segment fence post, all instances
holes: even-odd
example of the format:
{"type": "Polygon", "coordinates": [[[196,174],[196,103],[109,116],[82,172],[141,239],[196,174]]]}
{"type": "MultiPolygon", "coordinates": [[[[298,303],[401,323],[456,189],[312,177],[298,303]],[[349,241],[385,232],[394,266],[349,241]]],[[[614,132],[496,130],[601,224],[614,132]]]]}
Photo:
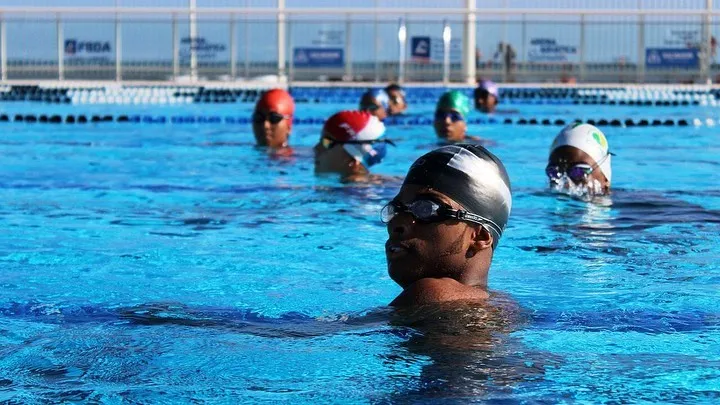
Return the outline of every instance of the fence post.
{"type": "Polygon", "coordinates": [[[115,17],[115,45],[116,49],[115,56],[115,68],[116,72],[115,76],[115,80],[119,82],[122,81],[122,34],[121,29],[120,14],[116,12],[115,17]]]}
{"type": "Polygon", "coordinates": [[[177,21],[177,14],[173,12],[172,19],[172,42],[173,58],[173,80],[177,82],[180,71],[179,56],[179,43],[177,21]]]}
{"type": "MultiPolygon", "coordinates": [[[[287,78],[288,86],[291,86],[291,84],[294,79],[295,72],[294,59],[294,54],[289,57],[288,63],[288,71],[287,78]]],[[[289,49],[293,49],[294,43],[292,33],[292,21],[287,21],[287,33],[288,31],[287,45],[289,49]]]]}
{"type": "Polygon", "coordinates": [[[0,14],[0,63],[1,77],[3,82],[7,81],[8,76],[7,73],[7,52],[6,29],[6,23],[4,14],[0,14]]]}
{"type": "Polygon", "coordinates": [[[345,51],[345,80],[352,81],[353,79],[352,53],[351,32],[351,21],[350,14],[346,14],[346,28],[345,51]]]}
{"type": "Polygon", "coordinates": [[[407,40],[407,30],[404,19],[401,18],[399,27],[398,31],[399,49],[398,79],[398,82],[400,83],[404,82],[405,68],[406,40],[407,40]]]}
{"type": "MultiPolygon", "coordinates": [[[[645,83],[645,20],[645,16],[641,14],[639,17],[638,38],[638,59],[636,77],[636,81],[639,83],[645,83]]],[[[641,0],[638,0],[638,8],[640,9],[641,4],[641,0]]]]}
{"type": "Polygon", "coordinates": [[[244,56],[245,61],[244,65],[245,75],[245,79],[249,81],[250,73],[250,59],[249,54],[250,56],[249,45],[249,32],[250,34],[248,14],[245,14],[245,24],[244,22],[245,27],[244,32],[245,30],[245,46],[244,44],[245,52],[245,58],[244,56]]]}
{"type": "Polygon", "coordinates": [[[579,81],[584,83],[586,65],[585,62],[585,50],[586,46],[585,41],[585,14],[580,14],[580,35],[579,66],[579,81]]]}
{"type": "Polygon", "coordinates": [[[236,79],[236,73],[237,75],[236,66],[237,53],[236,38],[236,31],[235,14],[231,12],[229,26],[229,31],[230,39],[229,37],[230,57],[230,76],[233,81],[236,79]]]}
{"type": "MultiPolygon", "coordinates": [[[[374,69],[375,79],[374,77],[376,83],[380,81],[380,62],[379,55],[381,44],[379,30],[378,15],[376,12],[374,15],[375,47],[374,51],[375,55],[375,60],[374,69]]],[[[375,0],[375,8],[377,12],[378,6],[378,0],[375,0]]]]}
{"type": "Polygon", "coordinates": [[[704,71],[703,78],[708,85],[712,84],[711,70],[713,58],[712,51],[713,53],[712,40],[712,18],[713,0],[706,0],[706,8],[704,16],[704,22],[703,26],[704,30],[703,37],[704,59],[702,68],[704,71]]]}
{"type": "Polygon", "coordinates": [[[466,0],[466,7],[467,11],[465,21],[463,44],[463,73],[464,81],[469,84],[474,84],[476,80],[477,70],[477,60],[476,56],[477,40],[476,36],[477,32],[477,17],[475,12],[476,6],[476,0],[466,0]]]}
{"type": "Polygon", "coordinates": [[[197,30],[196,0],[189,0],[189,18],[190,40],[190,78],[191,82],[196,82],[198,77],[197,54],[198,43],[197,30]]]}
{"type": "Polygon", "coordinates": [[[57,45],[58,67],[58,80],[64,80],[64,39],[62,23],[61,16],[58,12],[56,15],[56,27],[57,45]]]}
{"type": "Polygon", "coordinates": [[[285,6],[286,0],[277,0],[278,4],[277,11],[277,22],[278,52],[277,57],[278,61],[277,65],[278,73],[278,80],[282,82],[286,80],[286,71],[285,73],[286,65],[286,21],[285,6]]]}
{"type": "Polygon", "coordinates": [[[450,80],[450,47],[452,36],[451,28],[445,19],[444,24],[442,37],[443,41],[443,82],[446,86],[450,80]]]}

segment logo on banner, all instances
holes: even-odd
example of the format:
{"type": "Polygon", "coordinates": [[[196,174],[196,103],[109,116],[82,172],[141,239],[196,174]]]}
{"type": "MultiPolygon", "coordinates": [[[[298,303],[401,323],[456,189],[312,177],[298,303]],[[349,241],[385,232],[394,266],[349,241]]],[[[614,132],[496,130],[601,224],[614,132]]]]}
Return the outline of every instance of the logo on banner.
{"type": "Polygon", "coordinates": [[[344,48],[293,48],[293,65],[296,67],[344,67],[344,48]]]}
{"type": "Polygon", "coordinates": [[[651,68],[699,68],[699,49],[695,48],[646,48],[646,67],[651,68]]]}
{"type": "Polygon", "coordinates": [[[426,60],[430,59],[431,55],[431,38],[427,36],[421,37],[411,37],[411,57],[414,59],[419,59],[426,60]]]}
{"type": "Polygon", "coordinates": [[[181,43],[180,56],[181,60],[186,61],[192,57],[193,51],[199,60],[216,60],[219,54],[226,51],[227,49],[226,45],[222,43],[216,43],[208,41],[205,37],[198,37],[194,38],[190,37],[181,38],[181,43]]]}
{"type": "Polygon", "coordinates": [[[559,44],[555,38],[533,38],[530,42],[530,46],[528,52],[528,60],[532,62],[567,62],[570,55],[577,55],[577,46],[559,44]]]}
{"type": "Polygon", "coordinates": [[[67,55],[72,55],[91,54],[95,55],[107,53],[110,53],[112,49],[109,41],[85,41],[74,39],[66,39],[64,46],[64,53],[67,55]]]}

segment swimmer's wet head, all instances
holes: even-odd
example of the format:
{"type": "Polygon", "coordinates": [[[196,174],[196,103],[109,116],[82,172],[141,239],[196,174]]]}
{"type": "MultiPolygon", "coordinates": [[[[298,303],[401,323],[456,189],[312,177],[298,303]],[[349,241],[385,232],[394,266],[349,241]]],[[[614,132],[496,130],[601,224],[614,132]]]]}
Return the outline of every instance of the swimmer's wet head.
{"type": "Polygon", "coordinates": [[[292,123],[295,106],[292,98],[288,92],[282,89],[271,89],[264,93],[257,102],[252,117],[252,127],[257,146],[266,146],[272,148],[282,148],[288,146],[288,142],[292,127],[292,123]]]}
{"type": "Polygon", "coordinates": [[[474,100],[476,109],[482,112],[489,113],[494,112],[499,101],[499,91],[497,85],[493,82],[489,80],[482,80],[474,91],[474,100]]]}
{"type": "Polygon", "coordinates": [[[315,173],[338,173],[345,177],[368,173],[370,167],[382,161],[386,154],[388,143],[392,145],[392,141],[382,138],[385,131],[385,125],[368,112],[360,111],[343,111],[333,115],[326,121],[318,144],[314,147],[315,157],[315,173]]]}
{"type": "Polygon", "coordinates": [[[382,121],[388,116],[390,99],[387,93],[383,90],[368,90],[361,97],[359,108],[360,111],[367,111],[382,121]]]}
{"type": "Polygon", "coordinates": [[[382,209],[382,219],[387,225],[386,254],[389,276],[405,290],[392,304],[396,305],[468,299],[481,299],[487,296],[487,278],[494,251],[497,247],[509,217],[512,203],[509,179],[503,165],[497,157],[479,145],[456,144],[442,147],[426,154],[415,161],[409,171],[398,195],[382,209]]]}
{"type": "Polygon", "coordinates": [[[406,110],[408,106],[405,92],[400,85],[394,83],[389,85],[385,88],[385,92],[389,98],[389,102],[388,115],[396,115],[401,114],[406,110]]]}
{"type": "Polygon", "coordinates": [[[609,193],[612,178],[611,159],[612,154],[605,135],[593,125],[576,122],[565,127],[554,140],[551,147],[546,172],[550,187],[556,190],[575,195],[600,195],[609,193]]]}
{"type": "Polygon", "coordinates": [[[468,97],[459,91],[450,91],[443,94],[437,102],[434,120],[434,128],[438,137],[452,142],[459,142],[465,139],[467,127],[465,119],[470,111],[470,101],[468,97]]]}

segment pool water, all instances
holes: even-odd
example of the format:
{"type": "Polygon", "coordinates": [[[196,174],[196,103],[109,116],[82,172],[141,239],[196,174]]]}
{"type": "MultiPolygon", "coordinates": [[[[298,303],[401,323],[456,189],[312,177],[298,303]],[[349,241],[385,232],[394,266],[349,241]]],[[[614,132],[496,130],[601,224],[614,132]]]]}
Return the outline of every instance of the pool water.
{"type": "MultiPolygon", "coordinates": [[[[615,155],[612,196],[592,204],[548,192],[544,178],[547,150],[559,127],[474,125],[469,132],[495,141],[490,148],[506,164],[513,186],[513,212],[491,267],[492,305],[483,308],[445,307],[396,312],[385,306],[401,291],[387,275],[383,249],[387,233],[378,216],[382,206],[394,196],[411,161],[437,145],[431,127],[388,126],[387,135],[398,142],[375,172],[388,177],[384,184],[341,184],[335,176],[314,176],[311,147],[319,138],[320,125],[296,125],[292,138],[295,156],[281,159],[256,149],[248,126],[92,124],[81,126],[6,123],[0,145],[4,163],[0,172],[0,222],[5,230],[0,245],[0,401],[23,403],[70,402],[371,402],[454,401],[460,403],[489,401],[600,402],[712,402],[720,399],[720,190],[720,140],[714,127],[603,128],[615,155]]],[[[663,116],[663,109],[620,107],[522,106],[521,116],[663,116]]],[[[190,112],[246,114],[252,106],[183,106],[190,112]]],[[[698,108],[667,108],[667,116],[712,117],[715,111],[698,108]]],[[[344,106],[298,105],[298,116],[322,116],[344,106]]],[[[69,111],[73,108],[13,104],[10,109],[69,111]]],[[[168,114],[167,107],[144,107],[143,113],[168,114]]],[[[417,114],[431,114],[432,104],[416,108],[417,114]]]]}

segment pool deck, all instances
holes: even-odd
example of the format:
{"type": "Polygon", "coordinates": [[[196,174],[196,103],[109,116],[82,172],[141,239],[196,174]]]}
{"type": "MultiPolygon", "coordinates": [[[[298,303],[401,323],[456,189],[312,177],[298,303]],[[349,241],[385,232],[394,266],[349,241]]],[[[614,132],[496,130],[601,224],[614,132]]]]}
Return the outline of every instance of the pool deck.
{"type": "MultiPolygon", "coordinates": [[[[197,87],[231,89],[256,89],[298,87],[333,88],[357,88],[380,87],[385,86],[387,82],[333,82],[299,81],[288,83],[284,82],[258,81],[229,81],[225,82],[217,81],[199,81],[195,82],[183,81],[168,82],[148,81],[127,81],[117,82],[113,81],[41,80],[10,80],[0,82],[0,86],[38,86],[46,88],[70,87],[75,88],[107,88],[130,87],[197,87]]],[[[720,84],[633,84],[611,83],[588,83],[572,84],[536,82],[537,83],[497,83],[500,88],[584,88],[591,89],[595,88],[652,89],[666,89],[671,88],[691,90],[703,90],[720,89],[720,84]]],[[[466,83],[419,82],[405,82],[400,85],[408,88],[417,87],[426,88],[430,87],[445,88],[466,88],[475,86],[466,83]]]]}

